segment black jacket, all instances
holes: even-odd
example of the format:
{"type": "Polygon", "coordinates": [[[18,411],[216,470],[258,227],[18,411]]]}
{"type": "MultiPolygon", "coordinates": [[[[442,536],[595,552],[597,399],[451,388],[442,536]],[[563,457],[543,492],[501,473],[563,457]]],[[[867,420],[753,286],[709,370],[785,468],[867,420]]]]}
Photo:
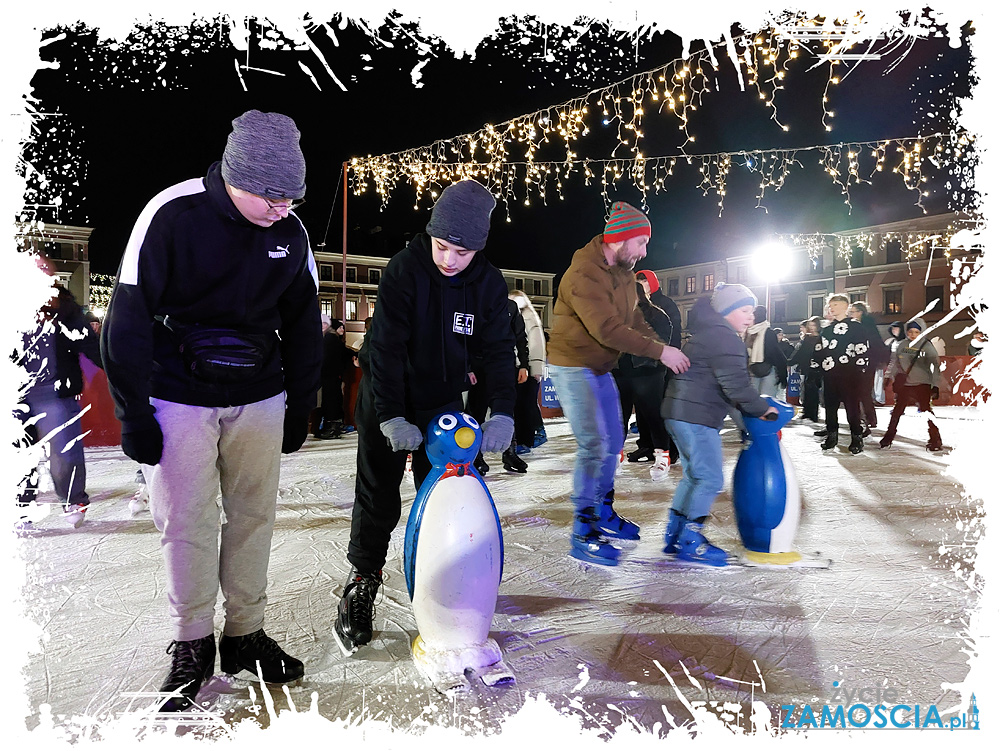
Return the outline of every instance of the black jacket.
{"type": "MultiPolygon", "coordinates": [[[[675,348],[681,348],[682,334],[681,314],[675,302],[669,297],[663,293],[661,289],[658,289],[650,295],[650,302],[666,314],[670,322],[672,328],[668,339],[664,339],[664,342],[675,348]]],[[[661,333],[657,328],[657,334],[661,333]]]]}
{"type": "Polygon", "coordinates": [[[38,373],[38,368],[29,363],[35,355],[33,345],[41,336],[53,334],[55,355],[54,370],[49,371],[54,378],[53,391],[58,398],[72,398],[82,393],[84,382],[79,356],[83,354],[97,366],[103,368],[98,337],[93,331],[84,316],[83,310],[69,291],[60,287],[58,291],[57,304],[43,308],[44,317],[35,331],[24,336],[25,347],[19,358],[16,352],[12,359],[32,373],[38,373]]]}
{"type": "Polygon", "coordinates": [[[413,420],[418,412],[425,413],[455,402],[469,386],[467,374],[472,371],[474,358],[482,357],[481,374],[491,411],[513,416],[516,378],[513,335],[507,304],[507,286],[500,272],[488,262],[482,251],[477,252],[467,268],[452,278],[442,275],[433,262],[429,237],[422,232],[390,260],[379,283],[378,298],[370,329],[358,356],[364,375],[371,380],[377,418],[380,423],[398,416],[413,420]]]}
{"type": "Polygon", "coordinates": [[[321,374],[322,382],[336,383],[342,381],[344,372],[353,354],[346,344],[343,338],[332,330],[328,330],[323,336],[323,360],[321,374]]]}
{"type": "Polygon", "coordinates": [[[869,313],[863,313],[860,322],[867,340],[869,364],[876,370],[881,370],[889,364],[891,357],[891,350],[885,345],[873,316],[869,313]]]}
{"type": "Polygon", "coordinates": [[[788,361],[791,364],[798,366],[799,371],[803,378],[814,372],[811,365],[814,354],[822,348],[821,337],[817,334],[806,334],[801,339],[788,361]]]}
{"type": "Polygon", "coordinates": [[[116,412],[124,427],[153,413],[150,396],[185,404],[209,407],[238,406],[264,400],[286,391],[288,410],[306,411],[314,405],[320,379],[322,340],[316,267],[303,224],[294,213],[267,228],[252,224],[241,215],[226,192],[218,161],[210,167],[207,176],[174,185],[153,198],[139,216],[126,247],[102,331],[101,345],[116,412]],[[262,370],[250,380],[228,385],[209,384],[195,377],[185,368],[175,335],[154,318],[167,315],[182,323],[233,329],[270,338],[273,346],[262,370]]]}
{"type": "MultiPolygon", "coordinates": [[[[782,350],[776,334],[771,327],[764,329],[758,336],[764,336],[763,363],[771,366],[776,374],[777,383],[783,387],[787,385],[787,370],[788,364],[786,356],[782,350]]],[[[763,377],[753,372],[758,364],[749,365],[751,374],[763,377]]],[[[748,343],[747,349],[749,354],[750,348],[748,343]]]]}
{"type": "MultiPolygon", "coordinates": [[[[658,291],[648,298],[639,293],[637,304],[645,320],[662,341],[678,348],[680,347],[680,336],[679,313],[673,318],[663,309],[653,302],[653,297],[658,295],[676,308],[670,299],[663,295],[658,291]],[[675,339],[678,344],[673,344],[675,339]]],[[[618,364],[616,368],[619,374],[627,377],[648,375],[657,372],[666,372],[666,367],[657,359],[626,353],[622,353],[619,358],[618,364]]]]}
{"type": "Polygon", "coordinates": [[[683,348],[690,361],[690,367],[685,373],[672,375],[661,409],[662,417],[721,429],[731,404],[750,416],[761,416],[770,406],[752,387],[747,367],[748,355],[744,341],[720,314],[711,307],[709,298],[705,297],[698,300],[689,313],[688,326],[691,336],[683,348]]]}

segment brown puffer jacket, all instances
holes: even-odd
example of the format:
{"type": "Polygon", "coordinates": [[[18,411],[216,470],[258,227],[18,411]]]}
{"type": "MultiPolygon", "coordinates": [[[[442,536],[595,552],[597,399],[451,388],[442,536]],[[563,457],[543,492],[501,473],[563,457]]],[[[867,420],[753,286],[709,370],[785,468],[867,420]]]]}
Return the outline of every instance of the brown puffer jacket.
{"type": "Polygon", "coordinates": [[[548,349],[549,364],[571,367],[587,367],[600,375],[613,370],[621,351],[658,360],[664,345],[646,322],[638,308],[634,272],[627,268],[607,264],[602,247],[602,235],[598,235],[587,245],[576,252],[559,285],[548,349]]]}

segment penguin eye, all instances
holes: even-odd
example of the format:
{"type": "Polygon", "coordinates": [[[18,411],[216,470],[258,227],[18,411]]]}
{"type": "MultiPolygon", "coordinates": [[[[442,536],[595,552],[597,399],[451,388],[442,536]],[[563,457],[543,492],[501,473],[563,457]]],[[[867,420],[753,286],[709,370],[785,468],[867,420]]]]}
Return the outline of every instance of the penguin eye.
{"type": "Polygon", "coordinates": [[[455,416],[450,414],[446,414],[441,416],[438,421],[438,426],[445,431],[449,431],[456,427],[458,422],[455,416]]]}
{"type": "Polygon", "coordinates": [[[468,425],[474,429],[478,429],[480,426],[477,420],[468,414],[462,413],[462,416],[467,425],[468,425]]]}

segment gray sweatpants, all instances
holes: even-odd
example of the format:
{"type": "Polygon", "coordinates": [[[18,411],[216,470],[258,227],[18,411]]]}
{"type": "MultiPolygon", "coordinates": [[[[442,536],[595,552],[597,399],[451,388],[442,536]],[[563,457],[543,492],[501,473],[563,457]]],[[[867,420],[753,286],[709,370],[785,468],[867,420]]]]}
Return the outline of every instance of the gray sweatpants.
{"type": "Polygon", "coordinates": [[[214,611],[220,585],[224,596],[225,622],[223,633],[232,637],[252,633],[263,626],[266,597],[267,573],[277,497],[285,397],[283,393],[263,401],[236,407],[207,408],[151,399],[163,434],[163,453],[159,464],[142,468],[148,484],[152,517],[160,534],[166,572],[166,586],[175,639],[185,642],[214,634],[214,611]],[[225,518],[220,530],[219,491],[225,518]]]}

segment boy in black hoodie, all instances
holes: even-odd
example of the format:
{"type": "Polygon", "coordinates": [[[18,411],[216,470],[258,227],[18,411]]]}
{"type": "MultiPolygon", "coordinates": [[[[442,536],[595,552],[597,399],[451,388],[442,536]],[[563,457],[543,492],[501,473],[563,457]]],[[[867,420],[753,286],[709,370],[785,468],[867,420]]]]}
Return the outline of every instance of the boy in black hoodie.
{"type": "Polygon", "coordinates": [[[408,452],[412,452],[412,467],[417,490],[431,468],[421,445],[428,421],[442,411],[463,409],[462,393],[470,387],[468,376],[473,359],[482,360],[481,381],[492,416],[482,424],[482,452],[503,451],[511,444],[516,381],[513,337],[507,303],[507,286],[500,272],[478,251],[485,247],[495,200],[485,187],[473,180],[461,180],[445,189],[435,204],[427,228],[391,259],[379,284],[379,302],[358,358],[363,372],[354,415],[358,436],[356,491],[348,556],[352,568],[339,606],[334,633],[346,655],[372,640],[375,595],[380,587],[390,536],[401,515],[400,485],[408,452]]]}
{"type": "Polygon", "coordinates": [[[235,119],[222,157],[204,176],[171,186],[153,198],[140,215],[126,246],[102,331],[102,353],[122,432],[122,451],[140,464],[149,488],[150,510],[160,535],[174,640],[167,649],[173,660],[160,692],[169,694],[160,711],[184,711],[193,707],[200,687],[214,674],[216,658],[214,615],[219,589],[224,593],[225,622],[218,648],[221,669],[229,674],[246,670],[270,683],[290,682],[304,675],[304,663],[286,653],[263,629],[269,557],[275,517],[281,453],[295,452],[304,442],[320,379],[322,344],[316,267],[304,227],[292,209],[305,193],[305,164],[295,123],[284,115],[251,110],[235,119]],[[219,495],[226,523],[220,523],[219,495]]]}

